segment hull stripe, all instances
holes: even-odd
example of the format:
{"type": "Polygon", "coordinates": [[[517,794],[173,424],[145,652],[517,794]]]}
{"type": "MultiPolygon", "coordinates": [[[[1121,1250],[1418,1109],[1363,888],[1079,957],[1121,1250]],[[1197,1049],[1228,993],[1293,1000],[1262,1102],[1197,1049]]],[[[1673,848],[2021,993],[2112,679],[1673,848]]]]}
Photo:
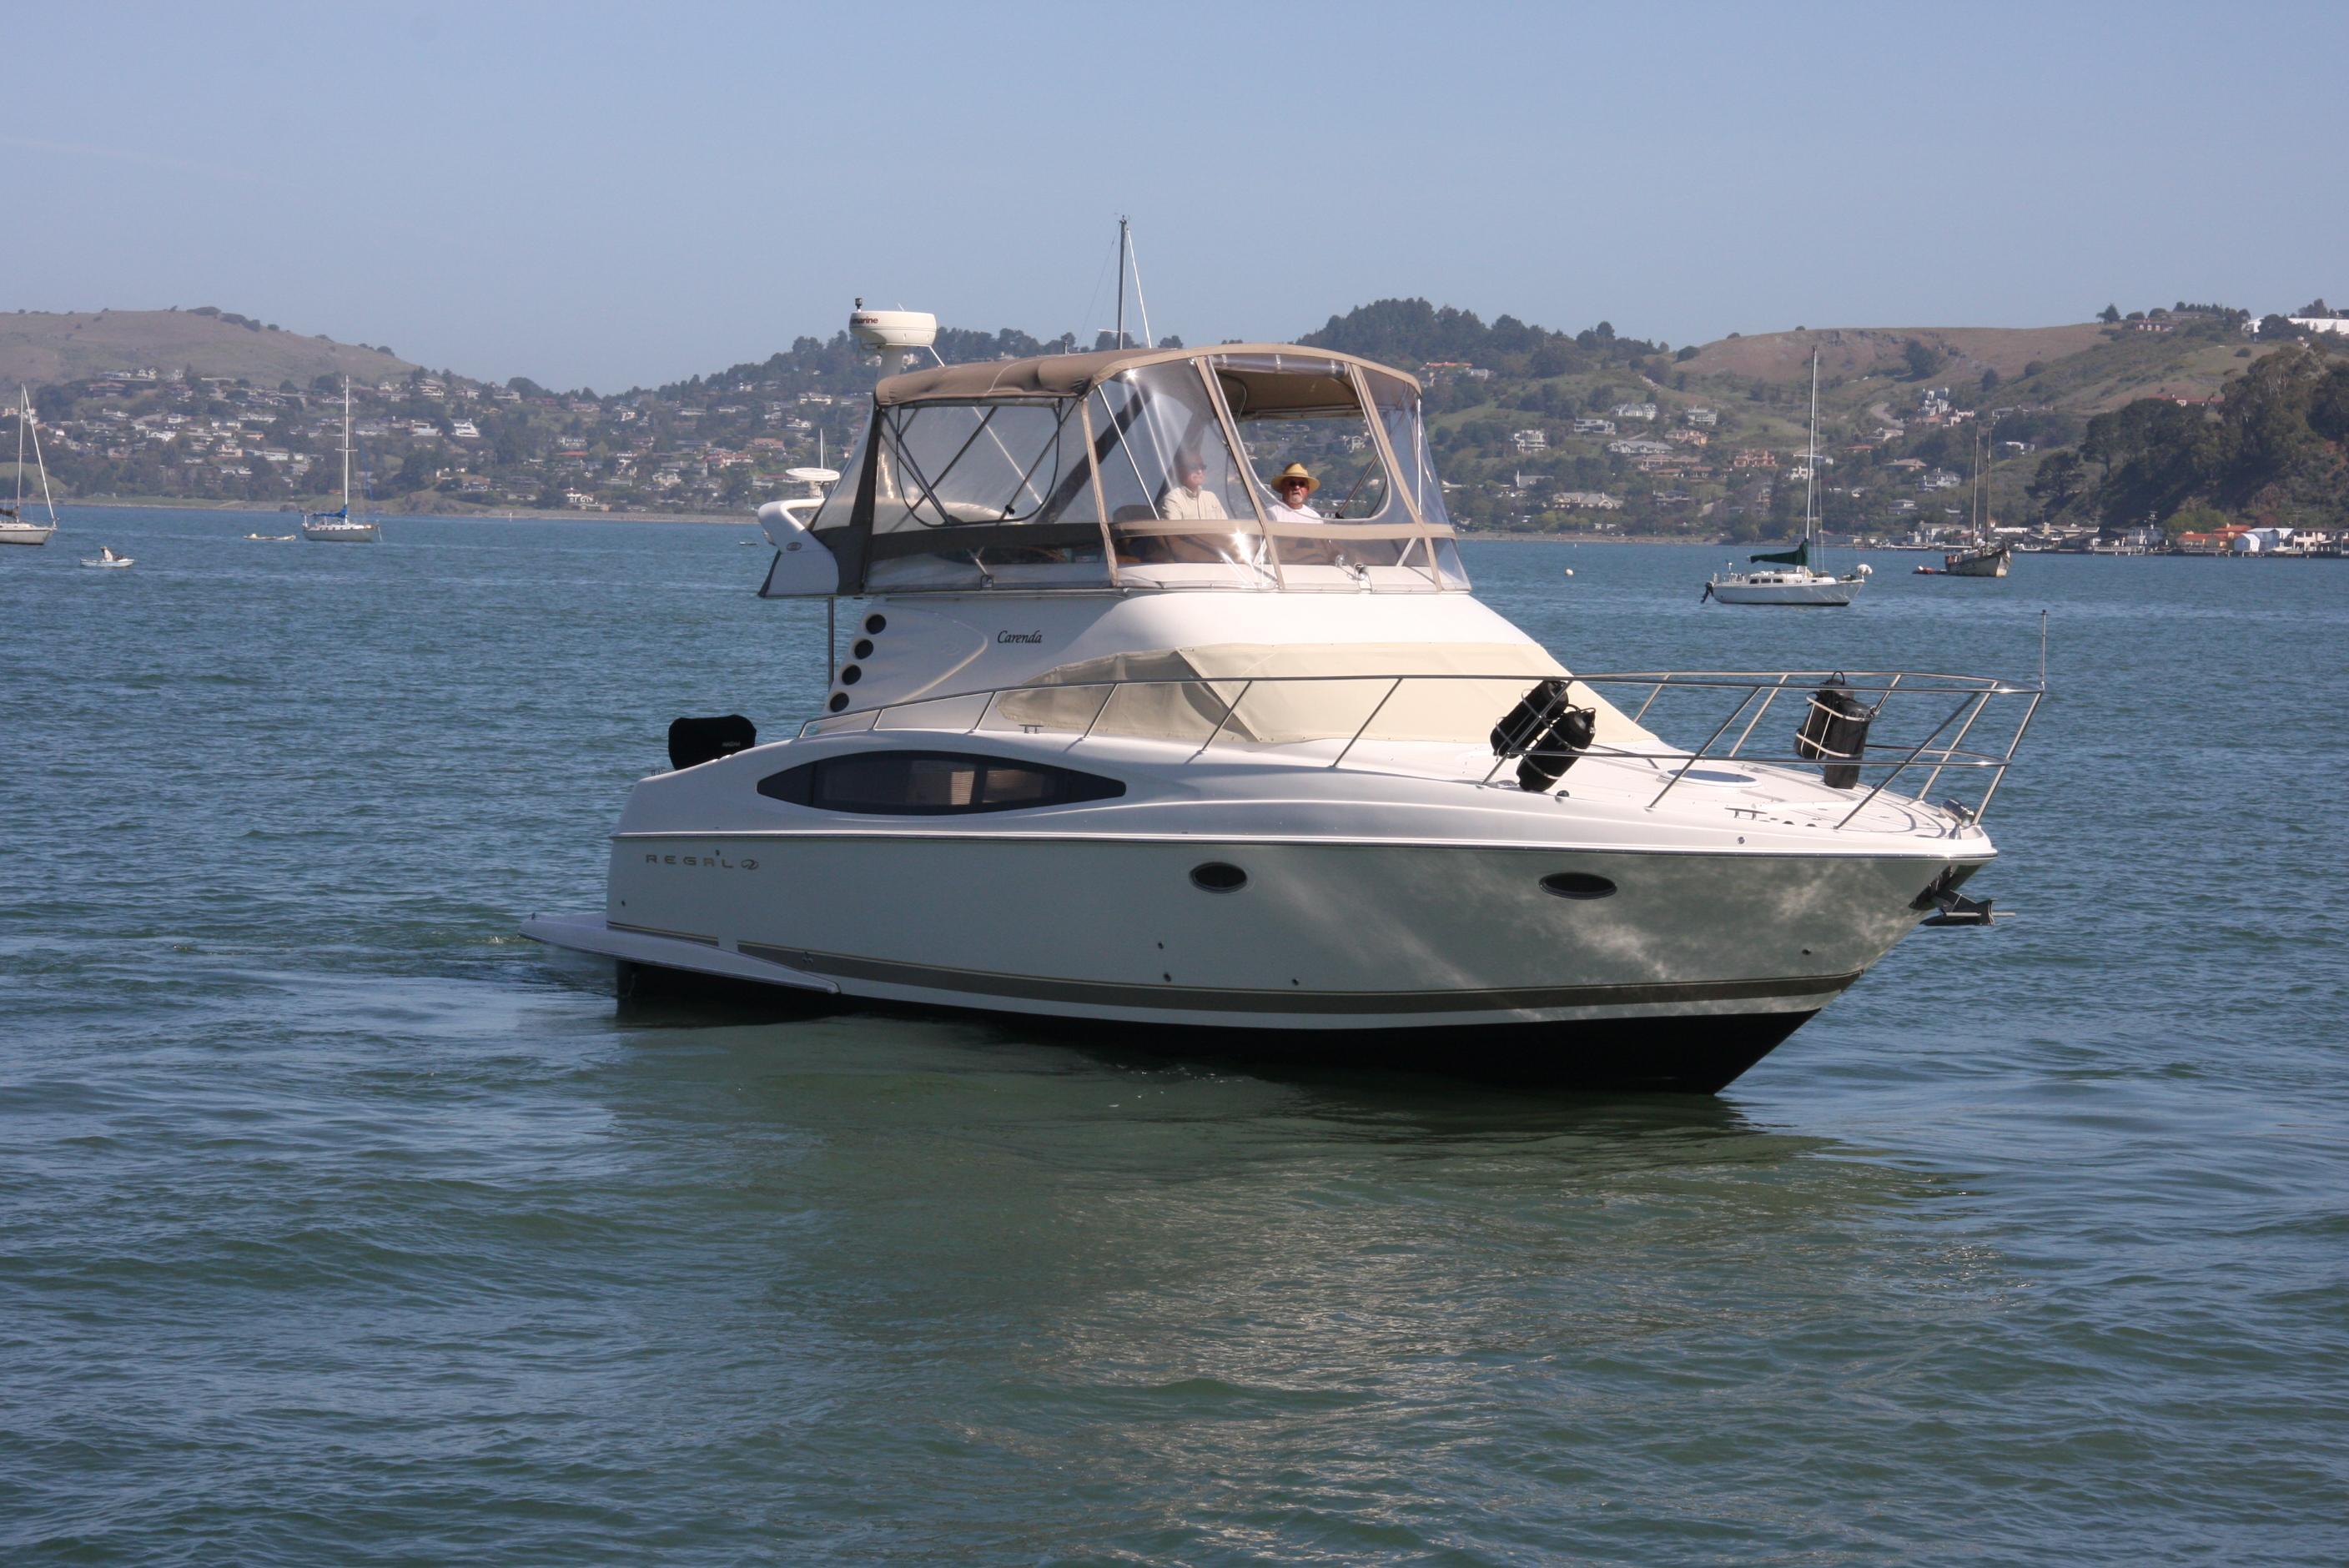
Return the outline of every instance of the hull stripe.
{"type": "Polygon", "coordinates": [[[737,944],[743,954],[834,977],[966,994],[1077,1004],[1174,1011],[1329,1015],[1447,1014],[1791,998],[1817,999],[1811,1010],[1857,982],[1860,974],[1732,980],[1408,992],[1330,992],[1155,985],[1073,980],[952,969],[745,943],[737,944]]]}

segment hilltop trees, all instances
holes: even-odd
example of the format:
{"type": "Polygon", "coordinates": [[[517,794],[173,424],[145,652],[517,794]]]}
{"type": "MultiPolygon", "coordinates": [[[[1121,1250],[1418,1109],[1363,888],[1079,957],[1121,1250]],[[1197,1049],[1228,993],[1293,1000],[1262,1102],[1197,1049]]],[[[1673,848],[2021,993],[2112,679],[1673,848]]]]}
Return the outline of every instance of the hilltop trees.
{"type": "Polygon", "coordinates": [[[2271,521],[2349,522],[2349,366],[2302,347],[2269,355],[2228,386],[2217,408],[2186,406],[2167,397],[2142,398],[2090,420],[2078,456],[2103,470],[2091,501],[2109,527],[2152,516],[2168,517],[2193,504],[2271,521]]]}
{"type": "Polygon", "coordinates": [[[1614,364],[1632,364],[1661,353],[1658,346],[1641,339],[1619,337],[1610,323],[1603,322],[1571,336],[1503,315],[1487,326],[1475,313],[1413,298],[1380,300],[1329,320],[1321,329],[1299,338],[1299,343],[1399,365],[1466,363],[1509,376],[1549,377],[1614,364]]]}

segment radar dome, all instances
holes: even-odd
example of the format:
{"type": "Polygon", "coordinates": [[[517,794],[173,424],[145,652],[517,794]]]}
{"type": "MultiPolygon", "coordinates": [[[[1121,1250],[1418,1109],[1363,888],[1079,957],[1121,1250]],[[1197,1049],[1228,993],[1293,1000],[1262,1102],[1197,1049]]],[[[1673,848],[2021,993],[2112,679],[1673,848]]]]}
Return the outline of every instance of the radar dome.
{"type": "Polygon", "coordinates": [[[865,349],[881,352],[918,350],[932,346],[937,332],[936,317],[930,312],[864,309],[861,304],[851,313],[849,332],[865,349]]]}

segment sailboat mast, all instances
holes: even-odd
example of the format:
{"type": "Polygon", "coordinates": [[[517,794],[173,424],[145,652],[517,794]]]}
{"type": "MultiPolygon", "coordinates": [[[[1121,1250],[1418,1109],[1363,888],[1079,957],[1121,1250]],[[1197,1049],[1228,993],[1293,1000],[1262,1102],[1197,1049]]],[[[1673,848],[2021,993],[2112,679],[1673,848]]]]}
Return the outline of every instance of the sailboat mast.
{"type": "Polygon", "coordinates": [[[351,399],[350,382],[347,375],[345,379],[345,438],[342,452],[342,500],[344,511],[347,520],[350,505],[350,469],[352,428],[351,424],[351,399]]]}
{"type": "Polygon", "coordinates": [[[16,469],[16,499],[18,514],[21,518],[24,487],[22,466],[25,450],[26,420],[25,411],[29,396],[20,384],[20,398],[17,413],[17,421],[19,428],[19,441],[16,469]]]}
{"type": "Polygon", "coordinates": [[[1125,289],[1129,240],[1129,219],[1125,214],[1119,217],[1119,250],[1115,325],[1116,336],[1115,346],[1123,351],[1125,345],[1123,327],[1123,296],[1125,289]]]}
{"type": "Polygon", "coordinates": [[[1817,488],[1817,452],[1816,449],[1817,411],[1818,352],[1815,347],[1812,366],[1808,461],[1806,465],[1806,492],[1805,531],[1805,542],[1807,546],[1813,533],[1817,488]]]}
{"type": "MultiPolygon", "coordinates": [[[[20,387],[22,407],[20,414],[20,450],[23,428],[29,426],[36,463],[40,475],[43,498],[49,523],[53,528],[56,524],[54,502],[46,471],[46,464],[39,447],[36,423],[32,419],[28,394],[20,387]]],[[[19,481],[20,492],[22,483],[20,454],[19,468],[19,481]]],[[[21,518],[21,500],[18,512],[21,518]]]]}

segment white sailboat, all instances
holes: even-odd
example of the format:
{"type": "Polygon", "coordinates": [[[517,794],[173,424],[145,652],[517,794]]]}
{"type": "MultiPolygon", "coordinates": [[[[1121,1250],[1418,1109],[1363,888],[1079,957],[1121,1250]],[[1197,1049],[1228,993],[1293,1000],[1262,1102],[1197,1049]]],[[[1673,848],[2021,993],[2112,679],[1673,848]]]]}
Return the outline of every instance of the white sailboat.
{"type": "Polygon", "coordinates": [[[1841,578],[1814,568],[1811,555],[1816,533],[1818,460],[1816,452],[1818,356],[1815,350],[1812,370],[1811,414],[1805,521],[1802,540],[1793,551],[1750,555],[1748,571],[1730,569],[1709,579],[1702,599],[1716,599],[1724,603],[1812,606],[1847,606],[1852,602],[1872,572],[1864,562],[1841,578]]]}
{"type": "Polygon", "coordinates": [[[15,411],[18,427],[18,448],[16,470],[16,500],[12,506],[0,506],[0,543],[36,546],[46,544],[56,532],[57,526],[44,461],[39,448],[36,423],[27,390],[20,385],[19,398],[15,411]],[[25,452],[28,438],[39,480],[42,501],[47,516],[46,524],[25,519],[25,452]]]}
{"type": "Polygon", "coordinates": [[[376,521],[351,517],[350,471],[352,453],[352,426],[349,380],[346,377],[344,390],[345,418],[342,488],[343,506],[336,512],[304,513],[300,526],[303,537],[313,542],[378,542],[379,534],[376,521]]]}

